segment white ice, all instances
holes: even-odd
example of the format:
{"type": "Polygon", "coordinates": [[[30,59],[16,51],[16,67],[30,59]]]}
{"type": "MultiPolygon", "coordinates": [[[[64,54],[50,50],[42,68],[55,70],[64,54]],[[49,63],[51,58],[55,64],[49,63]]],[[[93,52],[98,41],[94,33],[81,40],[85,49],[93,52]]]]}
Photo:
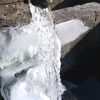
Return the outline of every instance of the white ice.
{"type": "Polygon", "coordinates": [[[58,24],[54,27],[56,27],[57,34],[61,42],[61,45],[64,45],[73,41],[83,34],[83,33],[87,32],[90,28],[87,26],[84,25],[86,24],[82,21],[77,19],[75,19],[65,22],[63,22],[59,24],[58,24]]]}
{"type": "Polygon", "coordinates": [[[32,14],[32,18],[30,24],[20,27],[14,27],[16,28],[10,27],[9,29],[5,30],[1,33],[0,34],[0,66],[1,70],[0,71],[0,76],[4,77],[4,82],[2,83],[2,95],[5,97],[5,100],[10,97],[10,100],[57,100],[61,100],[61,94],[63,93],[64,89],[63,85],[61,84],[60,75],[60,55],[61,45],[59,40],[54,29],[54,27],[51,15],[48,9],[43,9],[33,6],[30,2],[30,9],[32,14]],[[24,70],[27,70],[26,74],[22,77],[17,77],[17,79],[14,74],[19,73],[24,70]],[[8,89],[11,84],[8,83],[12,77],[15,77],[17,81],[16,83],[11,86],[10,86],[10,90],[8,89]],[[5,84],[10,84],[8,86],[4,86],[7,85],[5,84]],[[7,87],[5,89],[3,89],[3,88],[5,87],[7,87]],[[7,91],[4,92],[3,90],[7,91]]]}

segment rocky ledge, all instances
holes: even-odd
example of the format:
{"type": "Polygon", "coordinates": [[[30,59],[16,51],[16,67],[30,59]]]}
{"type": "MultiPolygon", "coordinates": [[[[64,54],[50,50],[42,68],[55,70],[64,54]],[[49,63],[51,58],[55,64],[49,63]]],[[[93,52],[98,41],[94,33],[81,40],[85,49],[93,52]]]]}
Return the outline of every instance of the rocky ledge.
{"type": "Polygon", "coordinates": [[[29,23],[30,22],[31,14],[29,8],[29,6],[23,2],[21,1],[23,0],[6,0],[8,1],[4,0],[0,0],[0,29],[6,28],[12,26],[24,25],[29,23]]]}
{"type": "MultiPolygon", "coordinates": [[[[61,23],[74,19],[80,19],[88,28],[89,26],[89,30],[85,31],[84,33],[80,32],[80,35],[75,39],[73,40],[75,41],[67,42],[65,43],[67,44],[62,45],[62,57],[63,57],[78,43],[88,32],[89,34],[89,31],[95,27],[99,22],[100,24],[100,5],[99,3],[91,2],[93,3],[89,3],[85,4],[72,7],[70,7],[54,11],[53,11],[55,23],[57,24],[61,23]]],[[[69,33],[67,36],[68,36],[71,34],[69,33]]],[[[73,34],[75,33],[73,30],[73,34]]],[[[66,39],[66,37],[63,38],[66,39]]],[[[74,27],[73,25],[72,27],[74,27]]]]}

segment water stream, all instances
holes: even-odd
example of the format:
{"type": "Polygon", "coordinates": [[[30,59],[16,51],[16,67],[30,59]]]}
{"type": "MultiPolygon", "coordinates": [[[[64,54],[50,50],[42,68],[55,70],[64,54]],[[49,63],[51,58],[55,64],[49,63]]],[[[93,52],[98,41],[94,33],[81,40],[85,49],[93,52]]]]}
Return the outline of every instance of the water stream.
{"type": "Polygon", "coordinates": [[[33,6],[30,2],[30,10],[32,14],[32,16],[30,24],[20,27],[18,26],[14,28],[12,27],[9,28],[0,33],[0,65],[1,93],[4,98],[4,100],[50,100],[61,100],[61,94],[63,93],[64,89],[63,85],[61,84],[60,75],[60,54],[61,46],[59,40],[56,35],[52,18],[52,14],[51,14],[49,9],[47,8],[43,9],[39,7],[37,7],[33,6]]]}

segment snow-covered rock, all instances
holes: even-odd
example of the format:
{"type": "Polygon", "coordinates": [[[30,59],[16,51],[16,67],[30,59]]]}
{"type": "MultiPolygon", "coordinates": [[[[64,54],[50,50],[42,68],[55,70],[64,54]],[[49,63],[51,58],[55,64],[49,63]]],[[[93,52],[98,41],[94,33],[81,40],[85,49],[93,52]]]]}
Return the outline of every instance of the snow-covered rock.
{"type": "Polygon", "coordinates": [[[66,22],[63,22],[59,24],[58,23],[55,27],[57,32],[57,34],[61,42],[62,50],[62,57],[66,55],[66,53],[67,53],[73,48],[76,43],[80,41],[81,37],[82,39],[84,35],[85,37],[86,33],[91,29],[87,26],[85,26],[84,22],[80,20],[76,19],[72,20],[66,22]]]}

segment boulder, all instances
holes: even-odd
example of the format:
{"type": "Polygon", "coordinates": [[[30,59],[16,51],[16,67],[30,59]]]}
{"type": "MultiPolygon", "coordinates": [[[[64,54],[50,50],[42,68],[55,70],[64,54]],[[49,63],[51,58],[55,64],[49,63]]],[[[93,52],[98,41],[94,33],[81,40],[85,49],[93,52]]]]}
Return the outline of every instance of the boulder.
{"type": "Polygon", "coordinates": [[[29,8],[29,6],[23,2],[16,0],[6,0],[8,1],[4,0],[0,0],[0,30],[5,28],[13,26],[14,27],[19,25],[20,26],[27,24],[30,22],[31,14],[29,8]]]}
{"type": "MultiPolygon", "coordinates": [[[[78,19],[82,21],[83,21],[85,27],[86,25],[89,29],[83,32],[80,31],[79,35],[73,40],[68,41],[64,44],[62,44],[62,57],[64,57],[77,43],[87,34],[89,34],[87,33],[100,22],[100,4],[98,3],[86,3],[88,4],[80,5],[76,6],[62,9],[53,11],[55,23],[56,24],[65,23],[63,22],[69,21],[74,19],[78,19]]],[[[67,32],[67,31],[63,33],[63,32],[59,34],[62,34],[62,36],[64,36],[63,39],[64,40],[68,39],[68,38],[71,34],[70,35],[71,31],[73,31],[73,35],[74,34],[76,34],[75,29],[74,27],[74,30],[73,30],[74,24],[71,26],[69,27],[72,27],[72,30],[70,29],[71,30],[67,32]],[[67,36],[63,35],[63,34],[67,34],[65,35],[67,36]]],[[[79,27],[77,22],[76,26],[80,28],[80,24],[79,27]]],[[[62,29],[63,31],[63,27],[62,25],[62,29]]],[[[61,29],[61,24],[60,27],[61,29]]],[[[68,28],[67,26],[66,28],[68,28]]],[[[61,38],[60,36],[59,38],[61,38]]],[[[61,41],[62,43],[62,40],[61,41]]]]}
{"type": "Polygon", "coordinates": [[[77,100],[77,98],[69,91],[65,91],[63,95],[62,96],[62,100],[77,100]]]}

